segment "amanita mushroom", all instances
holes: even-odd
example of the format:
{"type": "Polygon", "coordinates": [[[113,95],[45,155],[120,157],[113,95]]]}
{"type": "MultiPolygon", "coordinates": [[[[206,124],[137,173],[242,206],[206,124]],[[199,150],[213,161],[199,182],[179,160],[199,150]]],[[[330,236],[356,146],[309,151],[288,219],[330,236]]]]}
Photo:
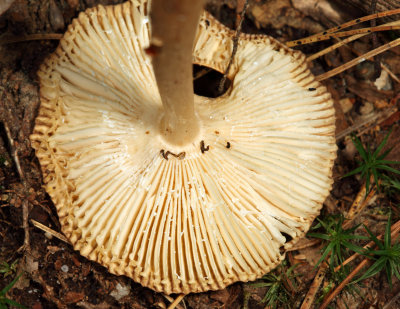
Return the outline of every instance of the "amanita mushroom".
{"type": "MultiPolygon", "coordinates": [[[[143,285],[165,293],[186,293],[220,289],[234,282],[254,280],[276,267],[284,257],[284,251],[305,233],[318,213],[331,187],[331,172],[336,149],[334,135],[334,110],[330,95],[308,70],[305,58],[300,52],[290,50],[269,36],[241,34],[238,50],[228,76],[233,84],[226,94],[214,99],[194,95],[194,104],[187,89],[192,87],[191,76],[181,84],[181,77],[190,74],[191,62],[224,72],[231,54],[233,33],[207,13],[202,14],[195,39],[192,59],[186,57],[182,65],[176,62],[177,70],[165,70],[166,62],[160,55],[171,50],[160,26],[155,24],[150,54],[154,54],[154,69],[149,51],[151,27],[148,2],[135,0],[120,5],[88,9],[73,21],[56,51],[44,62],[39,71],[41,90],[41,107],[31,139],[42,168],[45,186],[57,209],[63,232],[82,255],[107,267],[111,273],[128,276],[143,285]],[[174,94],[174,82],[184,90],[174,94]],[[154,71],[160,88],[159,93],[154,71]]],[[[166,14],[178,14],[186,24],[179,7],[166,14]]]]}

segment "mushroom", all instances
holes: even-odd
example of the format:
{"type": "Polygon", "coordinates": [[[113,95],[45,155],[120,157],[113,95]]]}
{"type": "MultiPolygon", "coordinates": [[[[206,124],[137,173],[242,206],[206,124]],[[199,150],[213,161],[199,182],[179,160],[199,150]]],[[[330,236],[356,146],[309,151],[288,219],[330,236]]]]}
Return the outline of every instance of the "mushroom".
{"type": "MultiPolygon", "coordinates": [[[[184,30],[195,35],[192,59],[187,56],[180,64],[173,55],[178,49],[165,40],[170,30],[150,21],[149,2],[136,0],[113,6],[91,8],[79,15],[69,27],[57,49],[42,65],[38,73],[40,80],[41,104],[31,141],[41,165],[45,187],[57,209],[63,232],[82,255],[107,267],[111,273],[129,276],[144,286],[166,293],[187,293],[221,289],[234,282],[255,280],[276,267],[284,257],[284,249],[290,248],[308,229],[328,194],[332,183],[331,172],[336,149],[334,134],[334,109],[330,95],[308,70],[304,55],[288,48],[269,36],[241,34],[236,55],[228,75],[233,83],[228,92],[217,98],[200,97],[186,91],[192,87],[191,71],[186,68],[193,63],[224,72],[231,54],[233,32],[222,25],[206,12],[202,13],[197,31],[175,26],[174,31],[184,30]],[[168,53],[173,59],[165,58],[162,53],[168,53]]],[[[166,9],[152,14],[175,14],[186,24],[184,12],[166,9]]],[[[192,49],[192,41],[182,38],[183,50],[192,49]]],[[[194,5],[182,0],[182,10],[187,10],[194,5]]]]}

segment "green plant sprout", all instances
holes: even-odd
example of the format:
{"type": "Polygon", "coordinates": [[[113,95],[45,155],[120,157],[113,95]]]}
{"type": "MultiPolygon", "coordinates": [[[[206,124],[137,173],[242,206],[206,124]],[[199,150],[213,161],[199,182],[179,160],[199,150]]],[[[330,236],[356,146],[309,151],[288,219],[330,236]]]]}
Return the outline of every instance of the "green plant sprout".
{"type": "Polygon", "coordinates": [[[386,175],[383,175],[383,179],[382,180],[381,185],[384,189],[385,194],[386,194],[390,197],[396,192],[400,192],[400,181],[395,177],[392,178],[386,175]]]}
{"type": "Polygon", "coordinates": [[[359,278],[353,282],[356,283],[363,280],[374,276],[385,269],[387,279],[389,284],[390,288],[392,288],[392,278],[394,274],[400,281],[400,275],[399,271],[400,267],[400,243],[398,237],[392,244],[391,233],[391,215],[390,213],[386,227],[384,236],[383,240],[379,240],[368,228],[367,226],[364,226],[370,237],[377,247],[376,249],[372,248],[368,248],[362,253],[369,258],[375,260],[375,261],[367,271],[359,278]]]}
{"type": "Polygon", "coordinates": [[[292,292],[288,288],[289,285],[296,287],[295,277],[299,275],[293,273],[293,270],[300,264],[296,264],[285,270],[286,263],[284,262],[273,272],[265,275],[261,278],[259,282],[253,283],[249,286],[256,288],[265,287],[269,288],[261,302],[266,304],[268,308],[274,309],[283,307],[286,308],[292,308],[292,292]]]}
{"type": "Polygon", "coordinates": [[[332,271],[337,266],[343,263],[349,250],[362,254],[363,248],[353,244],[349,241],[356,240],[367,240],[368,237],[360,235],[354,234],[354,232],[358,227],[358,225],[349,229],[343,229],[342,225],[345,219],[341,213],[337,219],[338,216],[333,216],[327,217],[327,223],[317,218],[317,220],[320,222],[311,229],[314,230],[321,228],[325,229],[325,233],[308,232],[307,236],[321,239],[327,242],[322,250],[323,254],[314,267],[318,267],[330,254],[329,261],[329,266],[332,271]]]}
{"type": "Polygon", "coordinates": [[[20,308],[24,308],[26,309],[26,307],[6,297],[7,292],[10,290],[19,279],[21,277],[22,273],[16,277],[7,285],[0,291],[0,309],[7,309],[8,307],[8,305],[20,308]]]}
{"type": "Polygon", "coordinates": [[[362,162],[357,160],[359,167],[343,176],[346,177],[361,173],[361,178],[365,179],[366,185],[366,194],[368,194],[370,189],[370,179],[372,174],[379,191],[379,181],[382,177],[382,171],[386,171],[400,175],[400,171],[387,165],[400,164],[400,161],[395,161],[383,160],[390,152],[393,148],[390,148],[381,154],[382,149],[384,148],[393,129],[393,127],[384,138],[380,145],[376,149],[372,154],[369,144],[366,149],[365,149],[360,140],[357,136],[353,135],[351,137],[353,143],[362,158],[362,162]]]}
{"type": "Polygon", "coordinates": [[[6,277],[13,274],[16,270],[18,263],[18,259],[16,259],[13,263],[9,264],[5,261],[1,262],[0,265],[0,273],[2,273],[4,277],[6,277]]]}

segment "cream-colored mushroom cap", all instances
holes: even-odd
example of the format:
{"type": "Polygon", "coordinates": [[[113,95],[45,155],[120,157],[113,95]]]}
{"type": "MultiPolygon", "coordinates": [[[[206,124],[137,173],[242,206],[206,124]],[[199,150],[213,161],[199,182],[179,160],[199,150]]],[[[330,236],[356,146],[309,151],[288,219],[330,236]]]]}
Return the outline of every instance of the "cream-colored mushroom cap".
{"type": "MultiPolygon", "coordinates": [[[[149,45],[151,27],[147,2],[130,1],[120,5],[89,9],[73,21],[57,49],[40,67],[41,107],[31,139],[42,168],[45,186],[57,209],[63,232],[82,255],[107,267],[111,273],[128,276],[145,286],[166,293],[185,293],[221,289],[233,282],[255,280],[276,267],[284,257],[284,251],[305,233],[318,213],[331,187],[331,172],[336,149],[334,135],[334,111],[331,97],[309,72],[303,54],[289,49],[268,36],[241,35],[236,56],[229,74],[233,84],[227,93],[217,98],[195,97],[195,109],[200,121],[200,133],[196,139],[182,150],[165,142],[159,132],[159,123],[163,110],[149,55],[144,51],[149,45]]],[[[227,66],[232,49],[232,32],[204,12],[196,35],[193,62],[223,72],[227,66]]]]}

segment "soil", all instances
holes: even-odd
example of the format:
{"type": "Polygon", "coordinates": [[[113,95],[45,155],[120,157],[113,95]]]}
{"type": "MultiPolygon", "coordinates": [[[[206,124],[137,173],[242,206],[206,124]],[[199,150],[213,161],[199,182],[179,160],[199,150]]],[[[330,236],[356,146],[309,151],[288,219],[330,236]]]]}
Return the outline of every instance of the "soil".
{"type": "MultiPolygon", "coordinates": [[[[0,274],[0,290],[13,279],[18,271],[24,273],[6,297],[30,308],[166,308],[171,303],[163,295],[142,287],[128,278],[109,274],[105,268],[82,257],[68,244],[35,227],[31,220],[39,222],[55,231],[60,231],[56,212],[51,200],[43,188],[39,164],[30,145],[29,138],[40,101],[37,71],[44,58],[56,49],[58,41],[50,39],[34,40],[23,39],[32,34],[63,33],[72,19],[85,9],[99,4],[110,5],[123,1],[103,0],[15,0],[7,11],[0,16],[0,257],[0,263],[16,264],[16,268],[0,274]],[[10,43],[14,38],[22,41],[17,43],[10,43]],[[29,219],[24,221],[24,209],[29,219]]],[[[380,143],[391,127],[395,127],[386,147],[393,147],[389,160],[400,160],[399,97],[400,84],[390,76],[383,80],[384,90],[378,90],[373,81],[380,75],[373,62],[364,62],[351,69],[324,82],[334,99],[337,112],[337,133],[339,149],[334,171],[335,182],[330,196],[325,204],[321,215],[346,213],[362,185],[362,179],[356,177],[340,178],[356,167],[357,152],[345,132],[357,132],[365,145],[370,144],[372,150],[380,143]]],[[[258,0],[251,1],[244,21],[243,32],[268,34],[282,41],[294,40],[322,30],[329,26],[325,14],[323,19],[307,15],[307,10],[301,11],[292,6],[291,1],[273,1],[258,0]]],[[[184,308],[265,308],[264,297],[267,287],[256,288],[246,283],[236,283],[223,290],[205,293],[187,295],[177,307],[184,308]]],[[[381,308],[400,294],[400,283],[395,278],[391,290],[384,275],[379,275],[365,281],[357,294],[352,295],[344,293],[332,304],[332,308],[381,308]]],[[[292,290],[291,308],[299,307],[307,292],[316,273],[315,262],[319,259],[321,246],[290,252],[287,259],[289,264],[300,263],[296,270],[296,288],[292,290]]],[[[377,234],[383,233],[385,227],[388,211],[392,209],[394,223],[400,218],[398,207],[400,198],[398,191],[391,194],[378,193],[357,219],[356,223],[364,222],[377,234]]],[[[311,63],[311,69],[317,75],[339,66],[355,56],[357,51],[364,52],[374,49],[374,44],[370,38],[364,38],[341,48],[311,63]]],[[[226,25],[235,28],[243,1],[223,0],[214,0],[208,2],[207,9],[226,25]]],[[[394,48],[379,57],[395,76],[400,76],[400,48],[394,48]]],[[[303,46],[300,50],[309,55],[333,44],[329,42],[303,46]]],[[[395,32],[376,35],[380,46],[399,35],[395,32]]],[[[346,11],[343,16],[358,16],[359,12],[346,11]]],[[[400,308],[400,301],[394,301],[391,308],[400,308]]]]}

